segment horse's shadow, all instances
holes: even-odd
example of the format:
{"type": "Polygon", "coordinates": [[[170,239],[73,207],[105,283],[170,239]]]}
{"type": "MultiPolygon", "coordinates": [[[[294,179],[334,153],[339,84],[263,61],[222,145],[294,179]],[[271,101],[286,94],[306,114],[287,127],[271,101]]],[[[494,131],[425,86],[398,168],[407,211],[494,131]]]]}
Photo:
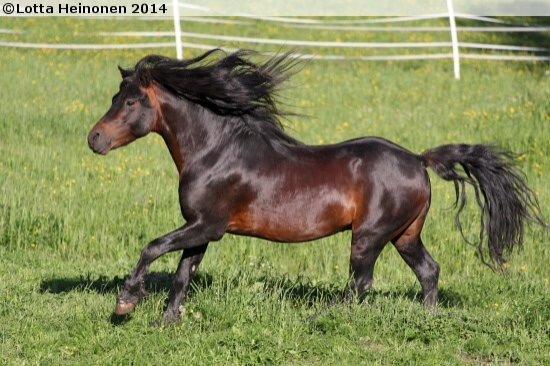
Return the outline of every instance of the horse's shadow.
{"type": "MultiPolygon", "coordinates": [[[[295,303],[312,307],[320,305],[334,305],[340,303],[346,303],[350,301],[347,289],[333,286],[320,285],[281,277],[262,277],[258,279],[263,283],[264,291],[274,294],[282,301],[288,300],[295,303]]],[[[41,281],[40,292],[47,293],[60,294],[78,291],[91,291],[101,294],[118,294],[122,289],[125,279],[117,276],[110,278],[103,276],[92,279],[89,275],[69,278],[53,278],[41,281]]],[[[415,287],[387,290],[371,290],[362,296],[359,301],[372,301],[378,298],[403,298],[413,301],[421,302],[421,291],[415,287]]],[[[166,272],[154,272],[147,275],[145,280],[146,290],[150,293],[168,293],[172,285],[173,274],[166,272]]],[[[438,302],[439,306],[445,308],[461,307],[465,304],[460,294],[450,289],[440,289],[438,302]]],[[[199,272],[190,287],[190,297],[196,292],[210,288],[214,280],[208,272],[199,272]]]]}
{"type": "MultiPolygon", "coordinates": [[[[39,290],[43,293],[63,294],[73,292],[83,292],[90,291],[105,295],[108,294],[118,294],[122,289],[126,279],[116,276],[110,279],[105,276],[101,276],[97,278],[91,278],[89,275],[69,278],[54,278],[41,281],[39,290]]],[[[148,293],[155,293],[168,292],[172,286],[173,274],[166,272],[154,272],[147,275],[145,279],[145,286],[148,293]]],[[[210,287],[212,283],[212,277],[206,273],[198,273],[190,286],[189,295],[192,296],[198,290],[210,287]]],[[[125,324],[131,317],[131,315],[119,316],[113,313],[108,320],[114,325],[117,326],[125,324]]]]}
{"type": "MultiPolygon", "coordinates": [[[[60,294],[78,291],[92,291],[101,294],[118,294],[122,289],[126,279],[116,276],[110,279],[105,276],[101,276],[97,278],[91,278],[89,275],[69,278],[54,278],[41,281],[40,292],[46,293],[60,294]]],[[[152,293],[168,292],[172,286],[173,274],[166,272],[153,272],[146,275],[145,282],[147,292],[152,293]]],[[[198,273],[193,281],[190,291],[191,296],[197,290],[210,287],[212,283],[212,277],[207,273],[198,273]]]]}
{"type": "MultiPolygon", "coordinates": [[[[280,298],[289,300],[299,304],[305,304],[312,307],[317,304],[330,305],[335,305],[339,303],[349,303],[353,299],[350,299],[348,288],[341,288],[322,286],[305,283],[295,283],[288,279],[270,278],[263,278],[265,285],[265,290],[278,293],[280,298]]],[[[413,287],[388,290],[381,290],[373,289],[368,291],[359,298],[352,301],[362,302],[372,301],[378,298],[403,298],[421,303],[422,299],[422,294],[419,288],[413,287]]],[[[452,308],[464,306],[464,301],[461,295],[451,289],[439,289],[438,306],[445,308],[452,308]]]]}

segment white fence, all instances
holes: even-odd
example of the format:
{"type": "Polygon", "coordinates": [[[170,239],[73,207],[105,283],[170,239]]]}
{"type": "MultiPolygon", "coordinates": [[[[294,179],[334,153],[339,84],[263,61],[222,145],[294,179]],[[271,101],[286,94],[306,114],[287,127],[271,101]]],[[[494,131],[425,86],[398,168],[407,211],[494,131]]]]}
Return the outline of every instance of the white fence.
{"type": "MultiPolygon", "coordinates": [[[[183,23],[200,22],[246,25],[255,25],[258,21],[275,23],[282,27],[318,29],[338,31],[375,32],[450,32],[450,41],[444,42],[357,42],[311,41],[291,39],[257,38],[232,35],[189,32],[182,32],[181,27],[180,10],[184,11],[187,5],[182,3],[177,6],[179,0],[173,0],[173,18],[163,18],[174,22],[174,32],[105,32],[93,33],[98,36],[135,37],[175,37],[175,42],[158,42],[115,44],[71,44],[15,42],[0,40],[0,47],[47,49],[90,50],[159,48],[176,48],[177,58],[183,58],[183,48],[210,49],[226,42],[269,45],[343,49],[443,49],[444,53],[434,53],[391,55],[373,55],[347,56],[335,54],[320,54],[298,53],[295,57],[322,60],[402,61],[419,60],[452,59],[455,78],[460,79],[460,59],[519,61],[550,61],[549,48],[529,46],[459,42],[460,32],[535,32],[539,33],[550,32],[550,27],[515,26],[500,19],[466,14],[454,14],[452,0],[447,0],[448,13],[414,16],[384,18],[344,19],[327,21],[322,19],[281,17],[261,17],[244,14],[238,19],[227,19],[220,17],[183,17],[183,23]],[[450,27],[436,26],[395,26],[407,22],[448,17],[450,27]],[[456,18],[473,20],[498,24],[498,26],[462,27],[456,25],[456,18]],[[467,53],[462,50],[482,50],[507,51],[507,54],[467,53]],[[218,44],[192,43],[188,39],[214,41],[218,44]]],[[[0,29],[0,34],[25,33],[6,29],[0,29]]],[[[158,17],[139,17],[144,21],[152,19],[159,20],[158,17]]],[[[113,18],[119,20],[128,18],[113,18]]]]}

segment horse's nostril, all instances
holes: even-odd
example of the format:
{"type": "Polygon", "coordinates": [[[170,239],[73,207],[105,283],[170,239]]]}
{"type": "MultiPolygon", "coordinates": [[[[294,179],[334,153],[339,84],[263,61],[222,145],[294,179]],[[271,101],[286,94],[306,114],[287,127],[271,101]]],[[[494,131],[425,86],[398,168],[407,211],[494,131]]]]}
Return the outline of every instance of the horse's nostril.
{"type": "Polygon", "coordinates": [[[98,143],[100,142],[100,132],[96,131],[92,131],[88,136],[88,144],[91,149],[95,151],[98,143]]]}

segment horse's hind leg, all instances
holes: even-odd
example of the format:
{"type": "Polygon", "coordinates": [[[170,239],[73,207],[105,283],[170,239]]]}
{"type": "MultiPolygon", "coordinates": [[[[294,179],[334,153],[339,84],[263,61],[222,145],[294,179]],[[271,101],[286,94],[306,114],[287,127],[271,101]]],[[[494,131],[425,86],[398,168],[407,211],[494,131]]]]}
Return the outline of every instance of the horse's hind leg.
{"type": "Polygon", "coordinates": [[[351,277],[350,290],[355,294],[361,297],[364,293],[372,288],[375,263],[384,247],[387,243],[388,239],[379,234],[368,234],[357,232],[353,232],[350,261],[350,273],[351,277]]]}
{"type": "Polygon", "coordinates": [[[439,270],[439,266],[431,256],[423,245],[420,234],[423,226],[427,209],[426,212],[420,216],[399,236],[391,240],[401,256],[409,266],[413,270],[421,285],[423,293],[423,302],[426,307],[435,307],[437,303],[439,270]]]}
{"type": "Polygon", "coordinates": [[[167,324],[177,322],[180,317],[180,307],[185,300],[191,282],[195,276],[199,265],[200,264],[208,246],[208,243],[197,247],[184,250],[174,278],[173,285],[171,290],[167,307],[164,313],[163,321],[167,324]]]}

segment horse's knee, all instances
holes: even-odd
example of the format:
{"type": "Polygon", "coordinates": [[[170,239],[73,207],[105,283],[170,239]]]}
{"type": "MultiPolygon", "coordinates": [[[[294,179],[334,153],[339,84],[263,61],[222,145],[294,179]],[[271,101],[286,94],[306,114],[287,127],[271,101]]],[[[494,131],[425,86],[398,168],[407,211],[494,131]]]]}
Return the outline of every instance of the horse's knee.
{"type": "Polygon", "coordinates": [[[163,243],[161,239],[156,239],[143,249],[141,253],[141,259],[143,263],[149,263],[153,261],[161,255],[163,251],[161,246],[168,243],[163,243]]]}

